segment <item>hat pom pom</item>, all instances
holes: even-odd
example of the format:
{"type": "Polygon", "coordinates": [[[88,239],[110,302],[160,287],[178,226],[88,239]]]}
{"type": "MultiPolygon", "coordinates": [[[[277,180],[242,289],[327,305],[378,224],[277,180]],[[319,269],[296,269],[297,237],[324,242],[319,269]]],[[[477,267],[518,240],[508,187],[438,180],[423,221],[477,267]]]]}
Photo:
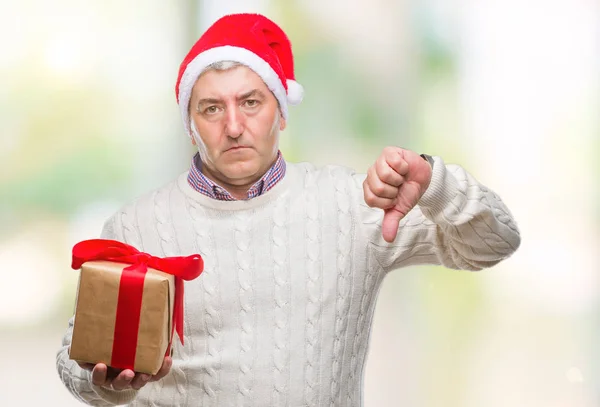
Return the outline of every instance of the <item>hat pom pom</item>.
{"type": "Polygon", "coordinates": [[[304,94],[304,89],[299,83],[294,80],[288,79],[287,82],[287,99],[289,104],[294,105],[298,105],[302,101],[304,94]]]}

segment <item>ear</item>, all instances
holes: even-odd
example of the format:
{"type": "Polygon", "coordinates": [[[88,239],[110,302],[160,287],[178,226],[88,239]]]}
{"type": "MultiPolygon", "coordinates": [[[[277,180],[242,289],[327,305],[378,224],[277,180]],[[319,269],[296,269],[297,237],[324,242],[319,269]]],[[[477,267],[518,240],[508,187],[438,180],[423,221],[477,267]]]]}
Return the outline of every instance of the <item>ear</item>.
{"type": "Polygon", "coordinates": [[[190,134],[190,137],[192,145],[196,146],[194,145],[196,145],[196,141],[192,134],[190,134]]]}
{"type": "Polygon", "coordinates": [[[287,123],[285,119],[284,120],[283,115],[281,115],[280,120],[280,131],[281,131],[285,130],[287,123]]]}

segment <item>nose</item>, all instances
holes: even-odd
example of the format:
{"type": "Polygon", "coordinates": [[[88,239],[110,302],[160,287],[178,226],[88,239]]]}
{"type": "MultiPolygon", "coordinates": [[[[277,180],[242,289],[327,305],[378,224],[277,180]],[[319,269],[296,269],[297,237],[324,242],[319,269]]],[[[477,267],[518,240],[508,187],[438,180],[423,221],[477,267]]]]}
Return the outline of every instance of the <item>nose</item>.
{"type": "Polygon", "coordinates": [[[241,112],[238,106],[233,106],[227,109],[225,127],[225,133],[228,137],[236,139],[240,137],[243,133],[245,128],[244,126],[245,118],[244,114],[241,112]]]}

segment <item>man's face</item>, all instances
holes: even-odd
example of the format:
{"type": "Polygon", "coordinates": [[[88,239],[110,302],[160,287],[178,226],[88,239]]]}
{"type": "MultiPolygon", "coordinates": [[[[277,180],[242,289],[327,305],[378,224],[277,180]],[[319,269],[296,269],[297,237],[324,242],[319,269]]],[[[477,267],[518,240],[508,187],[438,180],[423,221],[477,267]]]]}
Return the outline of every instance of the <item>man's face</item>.
{"type": "Polygon", "coordinates": [[[194,86],[190,103],[190,116],[197,131],[192,134],[194,142],[197,146],[203,163],[203,172],[210,178],[224,186],[229,185],[241,186],[255,182],[266,172],[276,159],[278,148],[279,131],[285,129],[285,121],[281,116],[277,100],[258,75],[245,66],[238,66],[224,71],[210,70],[201,75],[194,86]]]}

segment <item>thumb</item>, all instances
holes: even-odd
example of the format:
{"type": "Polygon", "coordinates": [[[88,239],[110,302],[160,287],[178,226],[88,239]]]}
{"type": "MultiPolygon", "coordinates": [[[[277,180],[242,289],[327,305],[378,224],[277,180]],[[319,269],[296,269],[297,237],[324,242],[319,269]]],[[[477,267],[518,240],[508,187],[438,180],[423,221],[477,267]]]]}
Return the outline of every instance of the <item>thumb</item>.
{"type": "Polygon", "coordinates": [[[399,226],[399,222],[404,216],[400,211],[395,208],[385,209],[382,225],[382,233],[384,240],[388,242],[392,242],[396,237],[399,226]]]}

